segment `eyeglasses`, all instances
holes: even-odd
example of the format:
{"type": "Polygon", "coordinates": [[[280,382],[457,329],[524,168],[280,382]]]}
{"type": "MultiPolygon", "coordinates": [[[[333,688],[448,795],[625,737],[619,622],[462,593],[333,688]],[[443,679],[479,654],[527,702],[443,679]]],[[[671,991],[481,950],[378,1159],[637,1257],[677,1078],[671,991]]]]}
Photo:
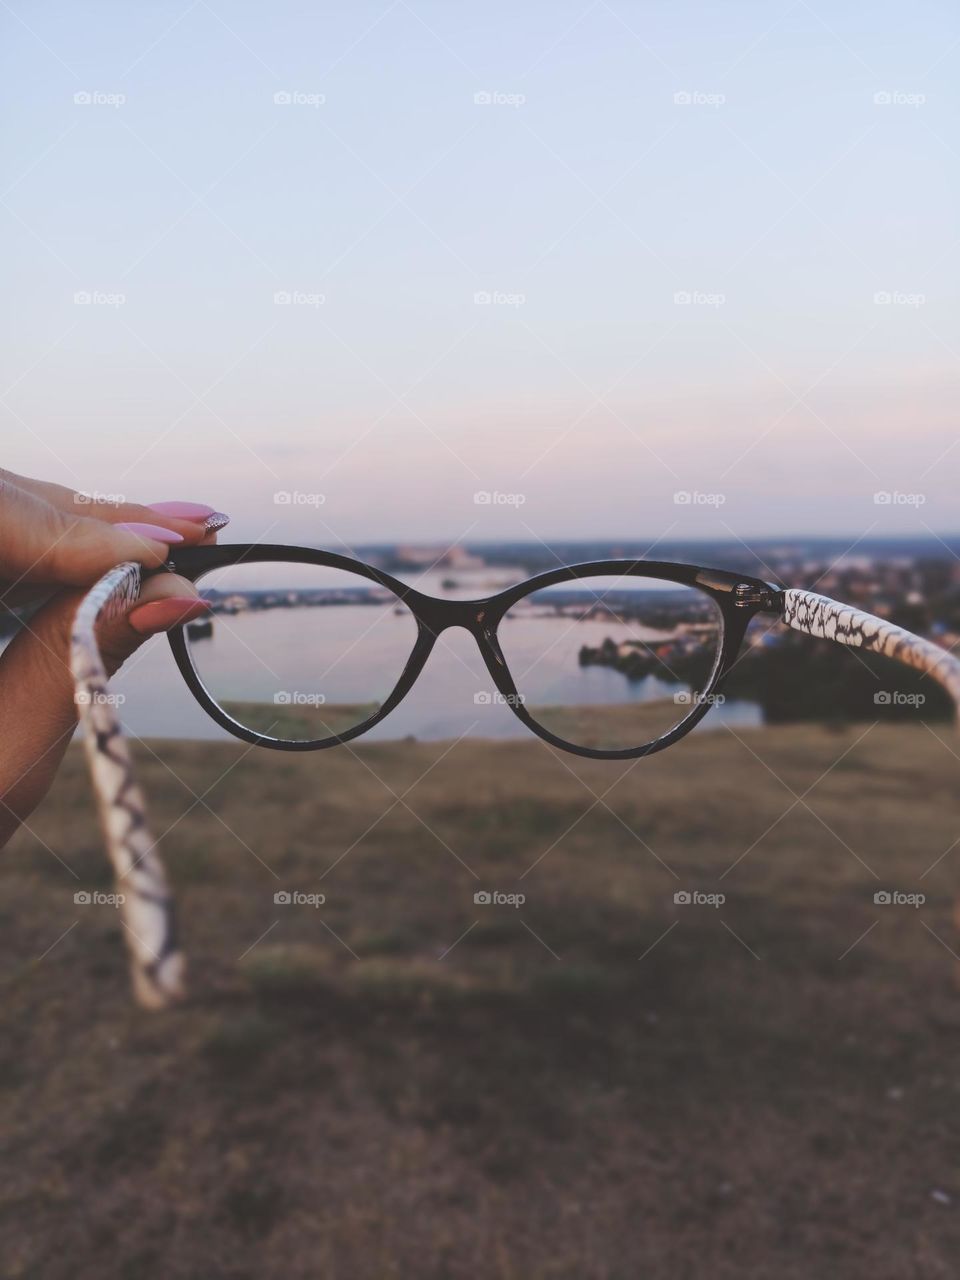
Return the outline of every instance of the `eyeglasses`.
{"type": "MultiPolygon", "coordinates": [[[[558,568],[477,600],[430,596],[373,566],[338,554],[292,546],[244,544],[174,549],[162,569],[192,580],[209,605],[208,616],[169,633],[172,652],[190,691],[213,720],[244,742],[284,751],[319,750],[346,743],[370,731],[394,711],[415,685],[441,633],[459,627],[473,635],[495,691],[475,691],[476,702],[500,701],[533,733],[559,749],[595,759],[634,759],[660,751],[684,738],[718,701],[723,681],[735,663],[751,619],[771,614],[798,631],[888,655],[940,680],[960,707],[960,660],[935,644],[867,613],[806,590],[788,589],[724,570],[657,561],[609,560],[558,568]]],[[[88,756],[108,849],[125,899],[123,907],[135,994],[147,1007],[163,1006],[183,992],[183,959],[176,940],[172,899],[118,720],[110,700],[94,631],[98,622],[122,614],[139,595],[142,568],[130,562],[112,570],[86,595],[76,615],[70,655],[88,756]]],[[[449,570],[445,589],[456,591],[456,570],[449,570]]]]}

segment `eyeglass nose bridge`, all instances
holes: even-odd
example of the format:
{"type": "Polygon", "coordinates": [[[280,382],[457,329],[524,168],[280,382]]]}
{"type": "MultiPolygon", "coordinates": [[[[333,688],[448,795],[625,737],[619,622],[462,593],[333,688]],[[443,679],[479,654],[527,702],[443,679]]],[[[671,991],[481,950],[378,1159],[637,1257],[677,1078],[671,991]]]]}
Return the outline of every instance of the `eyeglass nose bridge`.
{"type": "Polygon", "coordinates": [[[419,619],[436,636],[451,628],[462,627],[478,637],[492,638],[495,632],[495,621],[491,612],[489,600],[450,600],[412,593],[406,599],[419,619]]]}
{"type": "Polygon", "coordinates": [[[471,600],[445,600],[420,594],[415,603],[415,610],[421,623],[431,635],[431,644],[444,631],[455,628],[461,628],[469,632],[475,639],[490,673],[504,689],[512,686],[506,661],[497,638],[497,627],[502,610],[495,608],[495,602],[489,599],[471,600]]]}

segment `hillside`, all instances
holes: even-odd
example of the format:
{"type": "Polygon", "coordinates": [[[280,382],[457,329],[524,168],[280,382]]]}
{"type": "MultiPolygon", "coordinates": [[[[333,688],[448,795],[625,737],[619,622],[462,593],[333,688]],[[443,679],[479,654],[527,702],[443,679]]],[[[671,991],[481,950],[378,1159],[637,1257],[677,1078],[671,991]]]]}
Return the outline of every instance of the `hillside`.
{"type": "Polygon", "coordinates": [[[225,745],[156,742],[136,747],[139,766],[177,890],[191,969],[192,999],[174,1014],[145,1014],[130,1004],[115,909],[74,904],[75,891],[111,890],[80,752],[74,746],[53,795],[6,852],[2,921],[2,1119],[6,1150],[0,1229],[0,1275],[61,1280],[114,1277],[376,1280],[618,1280],[656,1278],[954,1277],[960,1255],[958,1140],[960,1013],[953,904],[960,882],[960,741],[949,730],[858,726],[832,731],[813,727],[703,733],[648,761],[607,764],[556,754],[538,742],[377,745],[289,756],[225,745]],[[877,890],[926,895],[922,906],[874,904],[877,890]],[[675,892],[726,895],[722,906],[674,903],[675,892]],[[477,891],[525,895],[522,905],[474,903],[477,891]],[[274,903],[277,891],[326,896],[323,905],[274,903]]]}

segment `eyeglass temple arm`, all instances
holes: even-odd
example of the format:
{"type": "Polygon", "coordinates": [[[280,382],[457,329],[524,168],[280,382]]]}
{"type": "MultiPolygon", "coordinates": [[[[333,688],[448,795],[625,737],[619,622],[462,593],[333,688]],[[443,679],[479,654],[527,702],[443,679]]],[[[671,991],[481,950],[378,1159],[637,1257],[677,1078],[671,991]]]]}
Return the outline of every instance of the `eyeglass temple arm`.
{"type": "Polygon", "coordinates": [[[177,942],[174,905],[160,855],[147,825],[143,795],[135,779],[129,750],[115,708],[107,698],[107,679],[96,636],[96,624],[123,615],[140,594],[142,574],[141,566],[130,561],[117,566],[101,578],[80,602],[71,631],[70,661],[76,698],[98,810],[121,901],[121,919],[128,948],[133,989],[139,1004],[153,1009],[166,1006],[183,995],[184,959],[177,942]]]}
{"type": "Polygon", "coordinates": [[[960,660],[945,649],[890,622],[817,593],[796,589],[787,589],[783,594],[782,620],[792,628],[806,634],[877,652],[930,675],[942,685],[952,697],[960,720],[960,660]]]}

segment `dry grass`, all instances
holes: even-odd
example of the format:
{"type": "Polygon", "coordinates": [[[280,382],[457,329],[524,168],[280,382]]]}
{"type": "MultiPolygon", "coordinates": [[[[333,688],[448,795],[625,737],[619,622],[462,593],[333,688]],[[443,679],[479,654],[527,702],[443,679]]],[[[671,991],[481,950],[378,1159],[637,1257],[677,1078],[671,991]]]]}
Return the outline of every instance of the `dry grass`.
{"type": "Polygon", "coordinates": [[[173,1014],[149,1015],[130,1006],[114,910],[73,904],[75,889],[110,888],[79,753],[73,751],[53,796],[5,854],[1,1084],[6,1154],[0,1232],[3,1277],[390,1280],[618,1280],[636,1277],[807,1280],[812,1276],[952,1279],[960,1258],[957,1096],[960,998],[954,979],[952,907],[960,845],[927,871],[958,837],[956,741],[920,728],[826,731],[811,728],[705,734],[633,767],[560,758],[537,742],[367,746],[306,756],[247,753],[240,747],[157,743],[137,755],[179,894],[194,980],[191,1003],[173,1014]],[[925,892],[920,909],[873,905],[877,888],[925,892]],[[677,888],[727,894],[722,908],[674,905],[677,888]],[[476,889],[525,893],[523,907],[474,905],[476,889]],[[277,889],[326,894],[323,907],[274,905],[277,889]]]}

